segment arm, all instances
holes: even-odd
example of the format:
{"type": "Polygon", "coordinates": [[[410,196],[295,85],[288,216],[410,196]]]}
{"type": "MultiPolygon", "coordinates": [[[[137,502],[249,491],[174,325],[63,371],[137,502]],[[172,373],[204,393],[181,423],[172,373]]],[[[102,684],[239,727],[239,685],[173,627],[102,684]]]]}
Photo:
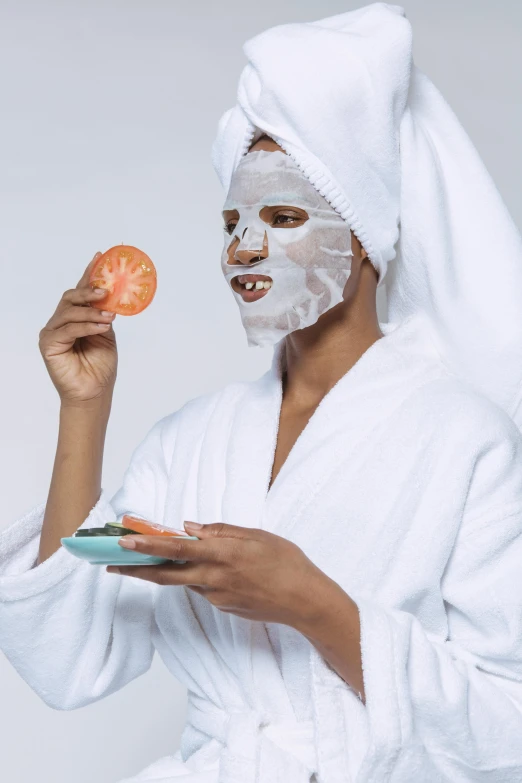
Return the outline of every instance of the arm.
{"type": "Polygon", "coordinates": [[[60,548],[60,539],[71,535],[84,520],[99,498],[101,489],[101,475],[105,434],[116,376],[117,362],[116,340],[112,324],[115,314],[102,311],[100,307],[106,293],[103,289],[92,290],[89,283],[90,270],[101,253],[97,253],[86,268],[76,287],[64,293],[53,315],[40,333],[40,350],[51,379],[60,396],[61,404],[58,443],[50,489],[43,521],[37,565],[41,564],[60,548]]]}
{"type": "Polygon", "coordinates": [[[51,483],[43,521],[38,557],[36,565],[40,565],[60,548],[60,538],[71,536],[84,521],[99,499],[101,491],[101,476],[105,436],[110,410],[110,399],[104,399],[89,406],[62,406],[60,412],[59,437],[51,483]]]}
{"type": "MultiPolygon", "coordinates": [[[[323,618],[318,622],[309,621],[302,629],[320,655],[314,656],[316,703],[332,712],[334,704],[344,704],[344,726],[365,723],[367,755],[358,770],[361,778],[391,780],[394,765],[413,748],[423,747],[425,770],[430,769],[434,779],[460,780],[472,783],[484,774],[487,781],[522,780],[522,586],[522,505],[513,513],[490,520],[485,526],[460,537],[442,583],[450,631],[446,642],[428,633],[414,615],[365,599],[357,602],[333,589],[323,593],[323,618]],[[366,707],[358,706],[339,677],[353,690],[362,692],[366,707]],[[362,681],[364,666],[364,692],[358,684],[362,681]]],[[[354,750],[348,741],[346,753],[349,759],[354,750]]],[[[329,722],[322,727],[331,734],[333,724],[329,722]]]]}
{"type": "Polygon", "coordinates": [[[320,572],[314,589],[309,590],[309,612],[294,623],[294,627],[310,641],[322,657],[359,697],[364,705],[365,699],[360,636],[360,619],[357,604],[344,591],[339,585],[325,574],[320,572]]]}
{"type": "Polygon", "coordinates": [[[416,764],[430,780],[457,780],[472,783],[479,779],[495,782],[522,779],[522,514],[522,447],[519,433],[514,431],[493,436],[478,456],[461,526],[440,585],[447,618],[447,638],[429,632],[413,614],[390,606],[383,600],[353,596],[359,611],[361,660],[364,673],[364,708],[340,677],[356,687],[351,673],[357,664],[357,645],[350,640],[357,635],[357,624],[346,596],[345,605],[346,628],[335,638],[335,616],[330,611],[325,638],[315,630],[307,632],[315,645],[337,672],[331,669],[319,654],[313,656],[314,705],[322,744],[336,757],[330,741],[336,714],[342,716],[337,735],[343,737],[349,732],[350,741],[339,740],[337,752],[361,779],[412,780],[416,764]],[[354,731],[359,731],[364,747],[354,760],[354,731]]]}
{"type": "Polygon", "coordinates": [[[377,747],[383,750],[383,771],[390,762],[390,750],[398,755],[407,754],[409,746],[422,745],[433,772],[449,780],[475,781],[482,776],[491,782],[522,779],[522,587],[520,572],[522,553],[522,506],[512,515],[491,519],[491,525],[460,538],[442,585],[448,620],[448,637],[444,641],[425,631],[420,621],[408,612],[386,608],[372,601],[360,600],[362,656],[365,670],[366,706],[371,734],[377,747]],[[395,738],[395,748],[385,747],[390,737],[395,738]]]}
{"type": "Polygon", "coordinates": [[[120,688],[149,668],[152,658],[153,592],[140,584],[124,584],[107,576],[103,569],[71,556],[60,544],[61,538],[84,526],[100,527],[127,511],[140,512],[150,518],[162,518],[167,482],[160,422],[134,453],[122,488],[112,500],[99,491],[104,441],[116,374],[117,357],[112,314],[103,313],[96,305],[104,294],[91,290],[88,281],[93,257],[76,288],[64,293],[53,316],[40,334],[40,348],[48,370],[61,399],[60,428],[54,469],[46,507],[40,506],[0,534],[0,646],[17,671],[47,704],[58,709],[72,709],[96,700],[120,688]]]}
{"type": "MultiPolygon", "coordinates": [[[[38,549],[44,509],[42,505],[0,533],[0,648],[26,682],[50,706],[56,709],[74,709],[96,701],[117,690],[149,669],[153,658],[154,590],[138,580],[127,580],[107,574],[103,566],[94,566],[73,556],[61,547],[36,568],[32,568],[38,549]]],[[[157,423],[134,452],[121,488],[111,500],[104,492],[81,527],[101,526],[131,511],[149,518],[161,520],[164,512],[168,481],[163,440],[172,441],[176,416],[157,423]]]]}

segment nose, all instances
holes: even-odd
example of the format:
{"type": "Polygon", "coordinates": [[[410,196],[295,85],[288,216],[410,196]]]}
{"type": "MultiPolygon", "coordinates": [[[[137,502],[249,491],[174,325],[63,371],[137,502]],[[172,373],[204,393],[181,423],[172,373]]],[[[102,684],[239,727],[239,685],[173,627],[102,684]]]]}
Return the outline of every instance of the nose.
{"type": "Polygon", "coordinates": [[[265,230],[262,243],[262,247],[259,249],[248,247],[243,247],[243,240],[246,229],[240,241],[238,237],[231,246],[229,250],[229,263],[234,264],[240,264],[247,266],[267,258],[269,253],[267,232],[265,230]]]}

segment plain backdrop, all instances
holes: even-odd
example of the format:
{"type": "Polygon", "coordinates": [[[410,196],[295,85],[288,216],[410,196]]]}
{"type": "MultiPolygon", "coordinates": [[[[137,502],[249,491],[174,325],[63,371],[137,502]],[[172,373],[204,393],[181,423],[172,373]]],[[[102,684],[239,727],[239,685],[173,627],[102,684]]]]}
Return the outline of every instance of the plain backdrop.
{"type": "MultiPolygon", "coordinates": [[[[364,5],[348,0],[265,0],[261,2],[148,0],[0,0],[0,123],[1,401],[0,475],[2,498],[1,530],[46,497],[56,443],[58,399],[38,353],[38,335],[65,289],[74,286],[94,252],[122,242],[139,246],[151,256],[158,268],[159,288],[153,305],[137,318],[117,318],[119,375],[107,441],[103,487],[115,492],[132,451],[156,420],[177,408],[188,399],[238,379],[252,379],[266,370],[271,357],[270,350],[248,349],[235,304],[221,276],[219,262],[222,240],[220,213],[222,194],[210,162],[210,148],[220,114],[234,103],[237,79],[244,62],[241,46],[246,39],[275,24],[316,19],[364,5]]],[[[177,748],[184,719],[185,693],[157,660],[147,674],[103,701],[74,712],[56,712],[43,705],[0,654],[0,778],[7,783],[113,783],[177,748]]],[[[415,60],[446,96],[480,151],[519,227],[522,223],[522,105],[519,86],[522,67],[522,3],[518,0],[406,0],[403,4],[414,27],[415,60]]],[[[484,248],[494,268],[495,247],[484,248]]]]}

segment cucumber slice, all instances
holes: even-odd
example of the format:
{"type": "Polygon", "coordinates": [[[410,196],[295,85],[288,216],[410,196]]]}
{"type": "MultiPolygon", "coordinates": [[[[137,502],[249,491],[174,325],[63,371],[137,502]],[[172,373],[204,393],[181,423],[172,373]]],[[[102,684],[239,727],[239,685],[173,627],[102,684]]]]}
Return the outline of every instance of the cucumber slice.
{"type": "Polygon", "coordinates": [[[139,535],[139,533],[124,527],[118,523],[106,523],[103,528],[86,528],[77,530],[74,534],[75,537],[109,536],[119,537],[130,534],[139,535]]]}
{"type": "Polygon", "coordinates": [[[77,530],[74,536],[79,537],[106,536],[107,534],[105,528],[92,528],[88,529],[83,529],[77,530]]]}
{"type": "Polygon", "coordinates": [[[119,535],[138,534],[133,531],[125,527],[120,523],[113,522],[115,523],[106,523],[105,528],[107,532],[107,535],[119,535]]]}

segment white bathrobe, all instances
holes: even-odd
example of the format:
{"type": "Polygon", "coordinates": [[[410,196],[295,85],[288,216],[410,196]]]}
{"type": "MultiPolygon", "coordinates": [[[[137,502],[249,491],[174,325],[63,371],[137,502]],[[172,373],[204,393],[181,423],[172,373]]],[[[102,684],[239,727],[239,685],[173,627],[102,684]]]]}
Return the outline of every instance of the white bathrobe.
{"type": "Polygon", "coordinates": [[[179,528],[185,519],[263,528],[292,540],[357,602],[360,612],[366,706],[299,633],[284,625],[248,621],[219,611],[201,596],[185,588],[156,586],[79,561],[62,548],[44,563],[34,568],[44,507],[36,508],[0,536],[0,646],[24,679],[54,709],[75,709],[110,694],[149,669],[154,650],[189,691],[189,715],[180,751],[156,762],[131,781],[206,783],[347,783],[505,782],[522,781],[522,438],[508,415],[446,371],[435,351],[426,322],[412,317],[397,328],[386,324],[385,337],[375,343],[321,402],[268,492],[282,396],[279,361],[257,382],[231,384],[218,393],[196,399],[156,424],[134,454],[121,488],[111,501],[103,494],[83,526],[101,525],[130,511],[179,528]]]}

